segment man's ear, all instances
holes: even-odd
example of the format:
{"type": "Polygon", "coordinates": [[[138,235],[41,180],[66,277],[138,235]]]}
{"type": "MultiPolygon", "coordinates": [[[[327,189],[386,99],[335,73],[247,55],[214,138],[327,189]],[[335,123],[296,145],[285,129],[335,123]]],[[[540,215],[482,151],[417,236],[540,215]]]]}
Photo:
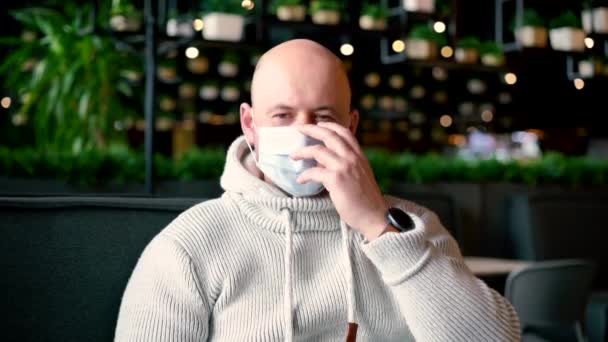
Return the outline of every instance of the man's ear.
{"type": "Polygon", "coordinates": [[[253,111],[251,106],[245,102],[240,105],[240,122],[242,131],[249,144],[253,146],[255,145],[255,136],[253,126],[252,128],[253,122],[253,111]]]}
{"type": "Polygon", "coordinates": [[[358,126],[359,120],[359,114],[358,110],[354,109],[350,111],[350,121],[349,128],[352,134],[355,135],[356,135],[356,131],[358,126]]]}

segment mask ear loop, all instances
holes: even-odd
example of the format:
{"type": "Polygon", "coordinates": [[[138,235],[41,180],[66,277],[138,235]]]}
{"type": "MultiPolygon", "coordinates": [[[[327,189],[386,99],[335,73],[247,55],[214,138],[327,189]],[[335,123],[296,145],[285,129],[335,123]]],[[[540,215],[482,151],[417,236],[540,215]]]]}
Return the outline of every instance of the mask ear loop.
{"type": "MultiPolygon", "coordinates": [[[[246,143],[253,157],[255,163],[258,168],[259,168],[259,164],[253,149],[252,148],[247,138],[245,138],[246,143]]],[[[253,118],[253,110],[251,110],[251,119],[252,125],[256,133],[257,133],[257,128],[255,124],[255,122],[253,118]]]]}

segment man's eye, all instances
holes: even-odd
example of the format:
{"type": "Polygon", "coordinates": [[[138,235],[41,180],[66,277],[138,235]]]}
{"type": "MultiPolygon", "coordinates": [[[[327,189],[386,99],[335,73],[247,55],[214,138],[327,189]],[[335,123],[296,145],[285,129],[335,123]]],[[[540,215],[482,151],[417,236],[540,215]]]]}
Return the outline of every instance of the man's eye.
{"type": "Polygon", "coordinates": [[[332,121],[334,120],[332,116],[330,115],[316,115],[316,121],[326,122],[327,121],[332,121]]]}
{"type": "Polygon", "coordinates": [[[273,118],[281,119],[285,119],[289,118],[289,114],[287,113],[277,113],[273,115],[273,118]]]}

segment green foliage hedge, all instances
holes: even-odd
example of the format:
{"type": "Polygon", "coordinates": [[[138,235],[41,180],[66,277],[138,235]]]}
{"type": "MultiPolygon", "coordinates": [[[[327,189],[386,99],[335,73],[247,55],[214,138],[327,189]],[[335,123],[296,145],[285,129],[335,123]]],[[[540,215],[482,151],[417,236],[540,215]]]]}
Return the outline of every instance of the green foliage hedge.
{"type": "MultiPolygon", "coordinates": [[[[608,181],[608,161],[593,160],[588,158],[567,156],[557,153],[548,153],[540,159],[526,162],[501,162],[497,160],[487,160],[471,161],[455,158],[448,158],[434,154],[417,155],[406,153],[392,153],[387,151],[367,149],[365,153],[380,185],[384,188],[393,182],[418,183],[457,182],[462,183],[506,182],[534,185],[543,184],[559,184],[569,186],[582,186],[606,185],[608,181]]],[[[106,150],[86,149],[79,153],[59,152],[50,150],[40,151],[29,148],[11,149],[0,147],[0,176],[18,178],[58,179],[77,184],[96,185],[107,183],[144,183],[144,160],[143,153],[135,152],[124,146],[112,146],[106,150]]],[[[155,155],[154,162],[157,180],[179,180],[184,181],[195,180],[218,179],[223,171],[225,159],[225,151],[221,148],[207,148],[189,151],[178,161],[159,155],[155,155]]]]}

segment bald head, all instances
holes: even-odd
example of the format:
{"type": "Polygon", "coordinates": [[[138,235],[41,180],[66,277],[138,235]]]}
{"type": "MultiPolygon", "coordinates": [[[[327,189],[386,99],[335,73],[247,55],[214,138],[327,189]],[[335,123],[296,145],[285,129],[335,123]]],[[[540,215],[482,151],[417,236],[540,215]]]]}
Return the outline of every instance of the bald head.
{"type": "MultiPolygon", "coordinates": [[[[342,106],[347,106],[343,110],[349,111],[351,92],[347,76],[339,58],[326,48],[314,41],[303,39],[294,39],[278,45],[266,52],[259,60],[253,76],[251,91],[252,97],[252,104],[255,108],[258,100],[264,100],[264,95],[272,86],[271,82],[275,84],[285,82],[281,87],[291,86],[309,92],[320,92],[324,89],[329,88],[334,89],[330,93],[338,98],[342,106]]],[[[275,96],[278,94],[272,92],[268,95],[275,96]]]]}
{"type": "Polygon", "coordinates": [[[254,73],[251,86],[251,105],[245,103],[241,105],[241,125],[244,133],[250,142],[255,142],[255,131],[252,127],[253,122],[257,127],[268,126],[280,126],[315,123],[319,121],[333,121],[350,128],[354,132],[358,119],[358,113],[350,109],[351,93],[348,78],[339,58],[323,46],[313,41],[304,39],[296,39],[279,44],[265,53],[259,60],[254,73]]]}

